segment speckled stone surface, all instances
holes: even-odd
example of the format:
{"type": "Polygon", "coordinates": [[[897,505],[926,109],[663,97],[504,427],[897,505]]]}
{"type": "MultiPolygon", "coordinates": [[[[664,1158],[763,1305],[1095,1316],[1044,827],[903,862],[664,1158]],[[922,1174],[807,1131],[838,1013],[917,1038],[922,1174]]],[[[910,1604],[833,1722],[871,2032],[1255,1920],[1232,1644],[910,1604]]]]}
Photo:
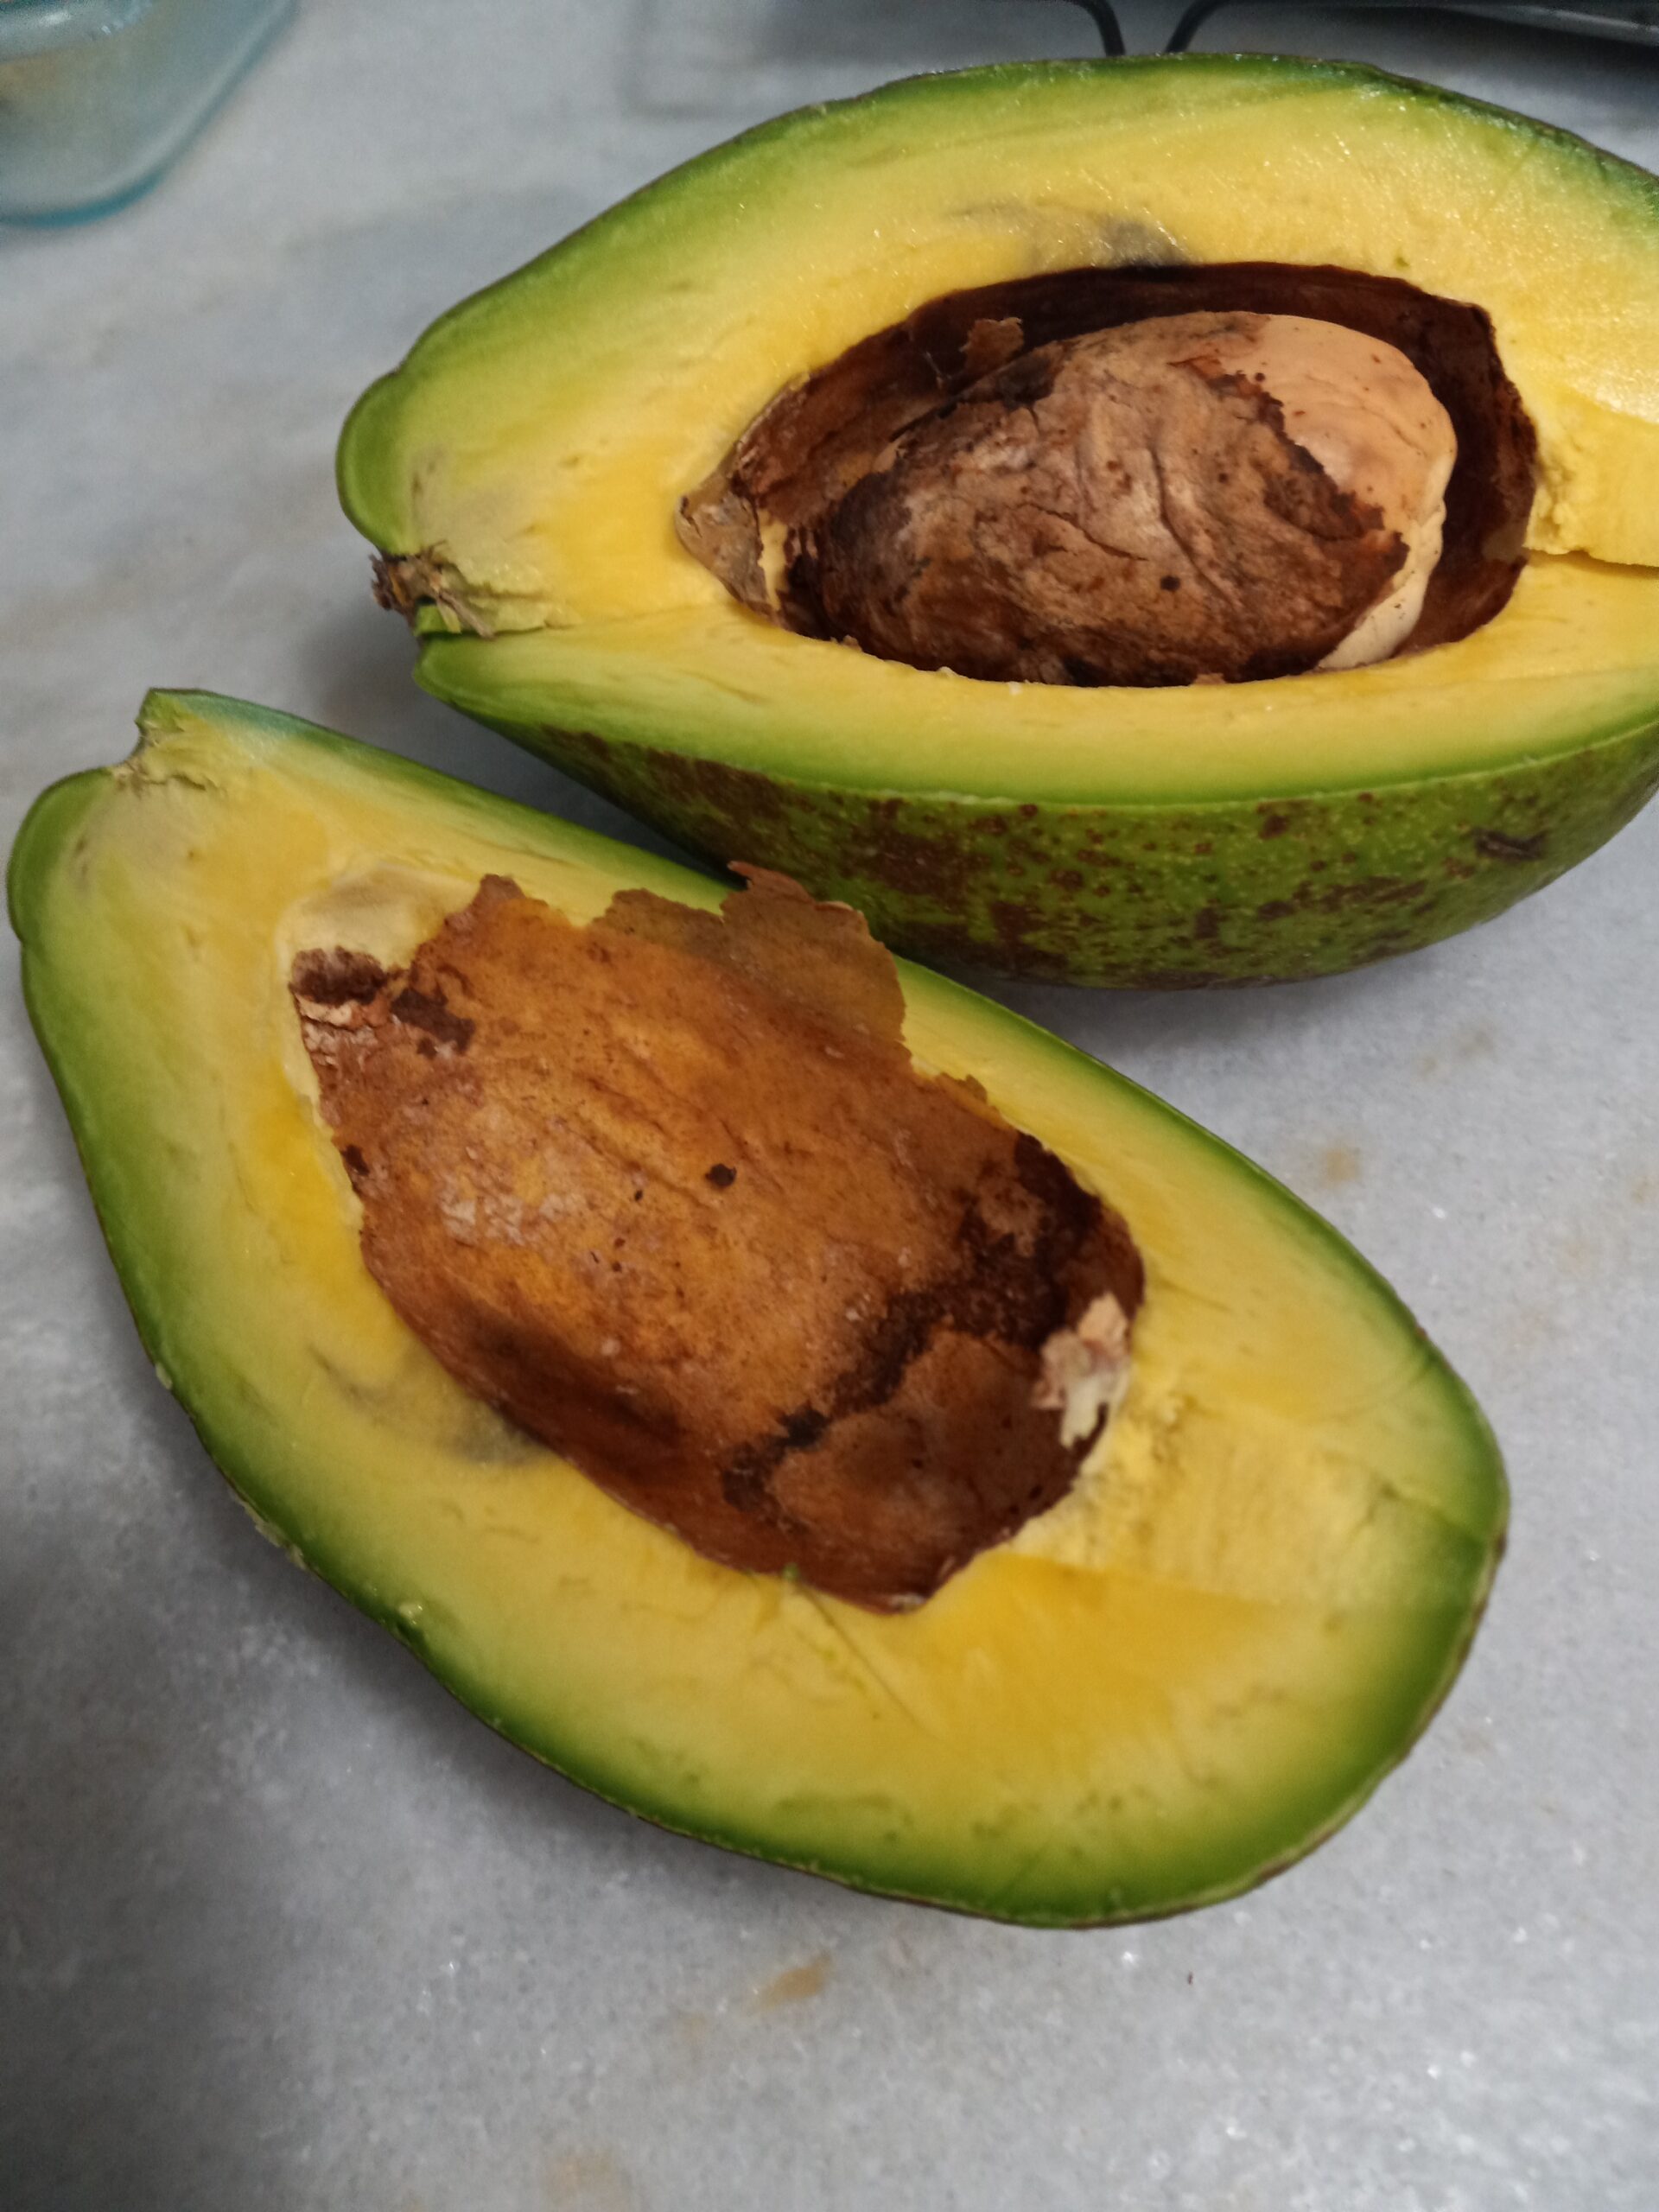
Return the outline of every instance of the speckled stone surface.
{"type": "MultiPolygon", "coordinates": [[[[1430,1738],[1357,1823],[1306,1865],[1239,1905],[1123,1935],[1023,1934],[861,1898],[655,1833],[585,1798],[490,1736],[385,1637],[259,1541],[149,1370],[125,1315],[8,963],[0,986],[0,1594],[6,1718],[0,1775],[0,2201],[16,2212],[1651,2212],[1659,2201],[1659,810],[1562,883],[1487,930],[1360,977],[1234,997],[1109,999],[1033,988],[1009,995],[1236,1141],[1331,1214],[1393,1278],[1484,1398],[1508,1452],[1516,1500],[1512,1548],[1472,1662],[1430,1738]]],[[[154,196],[88,230],[3,240],[0,830],[49,777],[123,753],[146,683],[206,683],[305,713],[613,829],[611,810],[413,691],[406,634],[368,603],[365,553],[334,508],[331,445],[346,404],[435,312],[664,166],[774,107],[928,64],[1084,47],[1081,15],[1002,0],[810,6],[807,0],[492,0],[317,1],[154,196]]],[[[1513,101],[1659,163],[1659,56],[1431,18],[1235,12],[1230,40],[1367,55],[1513,101]]]]}

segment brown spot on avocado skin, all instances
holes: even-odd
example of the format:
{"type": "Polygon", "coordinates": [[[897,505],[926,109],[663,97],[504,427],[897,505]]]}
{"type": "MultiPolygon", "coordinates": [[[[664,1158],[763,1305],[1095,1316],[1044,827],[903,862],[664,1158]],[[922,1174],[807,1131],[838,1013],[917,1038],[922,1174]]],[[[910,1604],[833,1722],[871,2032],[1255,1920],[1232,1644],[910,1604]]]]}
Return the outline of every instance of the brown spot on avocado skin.
{"type": "Polygon", "coordinates": [[[1122,988],[1207,988],[1340,972],[1429,944],[1492,917],[1582,858],[1635,814],[1659,785],[1659,728],[1648,727],[1575,754],[1516,765],[1491,778],[1452,777],[1385,788],[1364,810],[1352,793],[1268,803],[1294,817],[1286,837],[1262,840],[1259,799],[1155,808],[1069,801],[1012,818],[1008,802],[827,788],[745,769],[721,772],[719,809],[671,750],[541,729],[524,734],[564,768],[716,861],[760,848],[822,893],[855,902],[881,934],[924,961],[1122,988]],[[877,874],[880,842],[890,830],[956,857],[961,870],[949,895],[897,891],[877,874]],[[1534,864],[1486,855],[1474,842],[1471,806],[1479,806],[1513,838],[1548,827],[1548,853],[1534,864]],[[1212,904],[1223,917],[1216,940],[1194,936],[1194,918],[1212,904]],[[1082,890],[1060,892],[1050,875],[1075,867],[1085,876],[1082,890]],[[1030,871],[1022,885],[1009,880],[1000,857],[1006,849],[1030,871]],[[1262,921],[1255,910],[1277,899],[1291,902],[1294,914],[1262,921]]]}
{"type": "Polygon", "coordinates": [[[961,894],[974,864],[966,854],[947,843],[929,840],[886,824],[873,829],[867,849],[866,865],[874,878],[895,892],[912,896],[925,896],[950,903],[961,894]]]}
{"type": "MultiPolygon", "coordinates": [[[[662,747],[651,752],[654,777],[668,804],[694,819],[743,820],[756,843],[787,822],[788,801],[775,779],[757,772],[662,747]]],[[[602,791],[614,787],[614,768],[631,755],[634,748],[616,745],[594,733],[547,730],[543,733],[550,752],[569,761],[569,770],[602,791]]]]}
{"type": "Polygon", "coordinates": [[[1423,880],[1408,881],[1394,877],[1375,876],[1333,884],[1316,890],[1310,881],[1302,883],[1290,898],[1264,902],[1255,909],[1258,920],[1275,923],[1305,913],[1334,914],[1357,908],[1395,906],[1421,899],[1427,887],[1423,880]]]}
{"type": "MultiPolygon", "coordinates": [[[[998,939],[1009,948],[1028,944],[1041,918],[1041,909],[1027,903],[1006,899],[992,900],[989,911],[991,924],[998,939]]],[[[1031,972],[1039,974],[1043,971],[1039,966],[1031,972]]]]}
{"type": "Polygon", "coordinates": [[[1503,861],[1535,862],[1545,857],[1548,836],[1543,830],[1528,836],[1516,836],[1491,828],[1478,828],[1473,833],[1473,843],[1486,858],[1503,861]]]}

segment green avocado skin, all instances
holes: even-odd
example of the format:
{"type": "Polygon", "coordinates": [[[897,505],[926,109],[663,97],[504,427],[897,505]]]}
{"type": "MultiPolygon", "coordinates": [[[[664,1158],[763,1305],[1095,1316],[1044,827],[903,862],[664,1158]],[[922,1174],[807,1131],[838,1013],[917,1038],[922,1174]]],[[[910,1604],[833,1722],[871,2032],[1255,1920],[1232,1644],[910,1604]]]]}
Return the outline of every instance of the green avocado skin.
{"type": "Polygon", "coordinates": [[[1659,716],[1572,753],[1358,790],[1196,804],[1066,804],[823,786],[633,741],[486,717],[469,698],[467,711],[697,852],[721,862],[760,859],[795,876],[816,894],[858,906],[877,935],[914,957],[1079,985],[1151,989],[1249,984],[1327,976],[1421,949],[1492,918],[1576,865],[1629,822],[1659,787],[1659,716]]]}
{"type": "MultiPolygon", "coordinates": [[[[426,690],[550,760],[702,856],[766,863],[862,910],[882,940],[918,958],[1039,979],[1116,988],[1205,988],[1328,976],[1422,948],[1489,919],[1577,864],[1622,828],[1659,785],[1659,697],[1637,608],[1609,670],[1590,640],[1573,666],[1572,601],[1563,601],[1538,714],[1531,667],[1490,655],[1477,683],[1454,664],[1417,696],[1425,744],[1403,747],[1397,700],[1344,677],[1329,747],[1270,743],[1272,696],[1213,788],[1139,751],[1128,786],[1114,768],[1109,714],[1098,715],[1099,759],[1012,730],[1000,747],[978,715],[970,763],[949,751],[950,715],[935,696],[918,748],[903,684],[854,704],[810,702],[821,640],[779,673],[745,673],[740,649],[690,665],[607,651],[606,625],[642,614],[706,614],[692,587],[584,616],[525,595],[518,550],[489,543],[490,488],[522,421],[556,422],[567,399],[563,360],[592,376],[627,353],[631,302],[660,300],[688,264],[721,257],[807,175],[833,208],[835,179],[1004,127],[1039,144],[1046,122],[1080,115],[1250,113],[1262,142],[1299,130],[1300,99],[1351,101],[1352,118],[1411,117],[1425,136],[1376,144],[1417,146],[1417,187],[1465,143],[1494,194],[1537,188],[1543,249],[1550,210],[1584,207],[1611,255],[1653,240],[1656,180],[1549,127],[1351,64],[1210,54],[1013,67],[923,78],[778,119],[674,171],[430,327],[404,363],[359,399],[339,447],[339,486],[347,515],[384,555],[454,577],[411,610],[426,690]],[[513,634],[569,625],[575,650],[519,664],[513,634]],[[448,537],[452,509],[486,545],[476,576],[448,537]],[[1389,735],[1390,767],[1367,755],[1371,715],[1389,735]],[[1582,675],[1583,699],[1560,703],[1559,679],[1582,675]],[[473,378],[494,375],[481,415],[473,378]]],[[[664,540],[671,504],[715,457],[694,440],[661,480],[664,540]]],[[[1646,261],[1610,295],[1645,298],[1646,261]]],[[[1332,159],[1365,160],[1327,119],[1332,159]]]]}
{"type": "MultiPolygon", "coordinates": [[[[1064,1849],[1031,1863],[1015,1884],[987,1885],[969,1838],[960,1851],[907,1859],[901,1842],[849,1851],[831,1818],[818,1844],[781,1850],[774,1838],[705,1802],[688,1806],[676,1762],[631,1763],[627,1732],[595,1735],[579,1705],[548,1707],[505,1689],[493,1666],[497,1641],[469,1635],[435,1589],[422,1586],[414,1610],[399,1602],[409,1579],[387,1580],[374,1546],[322,1508],[327,1492],[296,1484],[299,1466],[337,1444],[303,1396],[278,1404],[262,1395],[264,1338],[204,1259],[191,1207],[176,1203],[213,1146],[183,1143],[158,1077],[175,1046],[151,1026],[137,1053],[118,1012],[137,1007],[152,1023],[156,999],[133,982],[200,956],[190,931],[189,862],[231,838],[253,855],[262,832],[261,776],[324,785],[311,821],[350,823],[355,793],[404,801],[411,836],[395,849],[442,856],[449,832],[485,838],[508,861],[514,852],[610,869],[618,881],[712,904],[719,887],[696,885],[664,861],[276,712],[199,692],[152,692],[140,716],[146,745],[126,767],[79,772],[40,796],[16,837],[6,884],[29,1010],[67,1113],[98,1212],[147,1352],[263,1533],[385,1628],[489,1726],[587,1789],[668,1828],[867,1889],[1039,1928],[1141,1921],[1236,1895],[1295,1861],[1350,1818],[1427,1724],[1457,1676],[1503,1550],[1508,1494],[1496,1446],[1475,1403],[1381,1280],[1330,1229],[1249,1163],[1106,1070],[1093,1066],[1090,1083],[1130,1096],[1266,1196],[1289,1234],[1323,1252],[1333,1293],[1379,1304],[1457,1445],[1464,1504],[1438,1508],[1437,1567],[1415,1588],[1419,1630],[1403,1656],[1382,1739],[1333,1741],[1326,1794],[1269,1853],[1232,1858],[1190,1889],[1128,1885],[1064,1849]],[[154,931],[118,934],[99,918],[100,838],[137,873],[149,849],[143,823],[169,786],[191,813],[187,860],[175,840],[139,879],[155,888],[154,931]],[[151,779],[141,766],[152,745],[168,760],[166,774],[151,779]]],[[[1001,1008],[979,1004],[1017,1057],[1040,1054],[1061,1077],[1087,1065],[1070,1046],[1001,1008]]],[[[264,1249],[253,1217],[226,1243],[212,1214],[217,1255],[230,1270],[260,1273],[264,1249]]],[[[977,1003],[960,985],[911,971],[906,985],[968,1017],[977,1003]]],[[[208,1134],[226,1124],[205,1108],[208,1134]]]]}

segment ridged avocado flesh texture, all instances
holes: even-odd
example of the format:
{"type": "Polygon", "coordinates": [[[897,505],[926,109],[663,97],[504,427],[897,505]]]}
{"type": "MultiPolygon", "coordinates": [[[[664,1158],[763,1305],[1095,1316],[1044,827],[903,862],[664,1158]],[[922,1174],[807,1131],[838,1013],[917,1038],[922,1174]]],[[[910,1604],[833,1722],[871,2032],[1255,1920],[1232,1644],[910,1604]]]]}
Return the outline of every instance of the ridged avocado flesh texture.
{"type": "Polygon", "coordinates": [[[510,1737],[601,1794],[680,1830],[865,1886],[1031,1923],[1078,1923],[1166,1912],[1237,1891],[1306,1850],[1352,1812],[1433,1713],[1465,1651],[1501,1545],[1506,1493],[1491,1439],[1471,1400],[1383,1284],[1328,1227],[1215,1139],[1058,1040],[935,975],[901,968],[908,1043],[920,1065],[982,1082],[993,1103],[1122,1211],[1148,1268],[1128,1395],[1068,1498],[911,1611],[880,1618],[775,1576],[721,1567],[622,1506],[454,1383],[400,1323],[363,1265],[355,1199],[325,1127],[286,986],[296,950],[327,940],[397,961],[493,873],[586,924],[626,886],[712,907],[722,886],[289,719],[205,695],[156,694],[130,762],[60,784],[37,803],[15,850],[10,884],[30,1008],[68,1109],[106,1233],[150,1355],[261,1525],[415,1649],[466,1703],[510,1737]]]}
{"type": "Polygon", "coordinates": [[[994,69],[917,81],[774,123],[680,169],[437,323],[356,408],[340,452],[346,508],[378,547],[415,563],[425,685],[708,850],[767,860],[865,906],[878,928],[920,950],[1104,982],[1243,981],[1335,969],[1449,935],[1560,873],[1627,819],[1659,772],[1659,200],[1655,180],[1544,125],[1349,65],[1208,57],[994,69]],[[1482,308],[1538,435],[1538,481],[1521,586],[1491,622],[1455,642],[1360,671],[1175,691],[973,682],[778,630],[738,604],[675,537],[674,512],[777,392],[944,295],[1077,268],[1264,262],[1354,270],[1482,308]],[[1254,810],[1293,797],[1304,807],[1292,845],[1255,849],[1254,810]],[[1023,858],[980,817],[1034,809],[1023,858]],[[1358,796],[1393,794],[1385,829],[1363,819],[1358,796]],[[1563,763],[1611,745],[1586,777],[1563,763]]]}

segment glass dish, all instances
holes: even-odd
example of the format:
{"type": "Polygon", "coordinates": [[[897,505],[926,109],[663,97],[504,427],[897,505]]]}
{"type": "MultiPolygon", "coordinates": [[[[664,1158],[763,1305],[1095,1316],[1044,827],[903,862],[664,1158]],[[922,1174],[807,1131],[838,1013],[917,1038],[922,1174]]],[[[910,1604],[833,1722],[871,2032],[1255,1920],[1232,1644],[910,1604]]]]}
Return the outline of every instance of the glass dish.
{"type": "Polygon", "coordinates": [[[42,222],[84,219],[121,205],[152,184],[179,153],[293,7],[294,0],[0,0],[0,220],[42,222]]]}

